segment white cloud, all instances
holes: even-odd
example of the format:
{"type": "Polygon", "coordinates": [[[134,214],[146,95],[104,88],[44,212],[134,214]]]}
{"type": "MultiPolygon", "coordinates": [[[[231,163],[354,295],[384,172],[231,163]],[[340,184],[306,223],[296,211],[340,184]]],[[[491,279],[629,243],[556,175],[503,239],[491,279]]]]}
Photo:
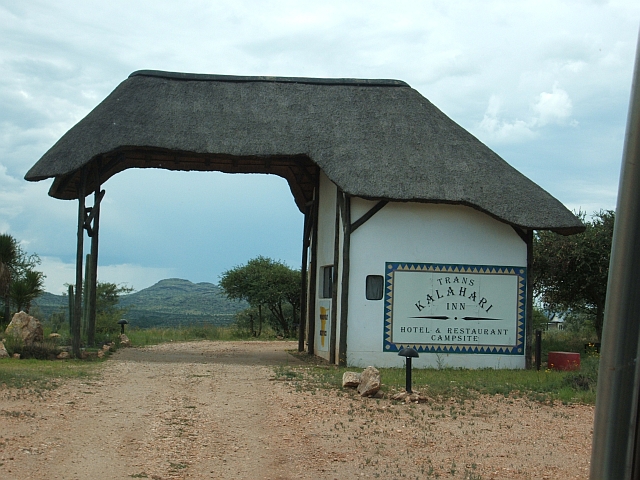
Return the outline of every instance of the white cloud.
{"type": "Polygon", "coordinates": [[[531,121],[527,122],[518,119],[511,121],[507,121],[501,118],[502,100],[493,94],[490,99],[483,120],[479,123],[479,128],[483,131],[489,134],[491,139],[497,142],[519,142],[532,139],[536,136],[531,121]]]}
{"type": "Polygon", "coordinates": [[[573,105],[566,91],[554,85],[551,93],[547,92],[541,92],[536,102],[532,107],[537,116],[531,119],[531,124],[538,126],[542,126],[553,123],[561,125],[566,124],[567,120],[571,117],[573,105]]]}
{"type": "Polygon", "coordinates": [[[573,105],[566,91],[554,85],[551,92],[541,92],[530,108],[530,116],[526,120],[518,119],[508,120],[503,117],[503,101],[496,95],[491,95],[483,118],[479,125],[480,130],[489,134],[491,140],[500,143],[514,143],[532,140],[538,136],[540,128],[549,125],[564,125],[577,126],[578,122],[571,119],[573,105]]]}

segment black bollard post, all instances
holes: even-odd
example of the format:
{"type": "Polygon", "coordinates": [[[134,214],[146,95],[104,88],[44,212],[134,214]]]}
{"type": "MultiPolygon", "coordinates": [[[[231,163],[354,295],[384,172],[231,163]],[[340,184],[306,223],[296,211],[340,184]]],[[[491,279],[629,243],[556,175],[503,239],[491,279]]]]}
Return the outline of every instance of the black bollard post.
{"type": "Polygon", "coordinates": [[[542,334],[541,330],[536,330],[536,343],[535,348],[536,366],[536,370],[539,371],[541,367],[541,334],[542,334]]]}
{"type": "Polygon", "coordinates": [[[397,355],[406,357],[406,393],[412,393],[412,376],[411,372],[412,366],[412,358],[419,358],[418,352],[414,349],[409,347],[402,348],[397,355]]]}
{"type": "Polygon", "coordinates": [[[125,332],[125,325],[129,323],[128,322],[126,319],[122,319],[117,322],[121,327],[121,334],[124,334],[125,332]]]}
{"type": "Polygon", "coordinates": [[[408,393],[412,393],[412,371],[411,373],[412,365],[412,361],[411,357],[407,357],[406,360],[406,390],[408,393]]]}

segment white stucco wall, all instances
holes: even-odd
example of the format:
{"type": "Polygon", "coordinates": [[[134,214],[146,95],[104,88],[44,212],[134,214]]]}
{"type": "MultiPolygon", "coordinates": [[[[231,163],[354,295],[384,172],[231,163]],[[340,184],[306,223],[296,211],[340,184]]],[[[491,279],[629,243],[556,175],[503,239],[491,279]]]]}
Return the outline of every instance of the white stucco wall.
{"type": "MultiPolygon", "coordinates": [[[[350,285],[347,342],[347,361],[349,365],[361,367],[372,365],[379,367],[399,367],[404,365],[404,359],[395,352],[383,352],[384,299],[371,301],[365,299],[365,280],[367,275],[385,275],[385,262],[437,263],[479,265],[514,266],[526,267],[526,244],[510,226],[469,207],[456,205],[391,202],[351,235],[350,285]]],[[[421,353],[419,358],[413,360],[413,365],[418,368],[443,366],[477,368],[525,368],[525,355],[421,353]]],[[[352,197],[352,223],[377,203],[352,197]]]]}
{"type": "Polygon", "coordinates": [[[319,220],[318,225],[317,276],[315,324],[315,354],[328,360],[330,355],[329,348],[332,312],[333,307],[331,298],[321,298],[322,290],[322,267],[334,264],[334,254],[336,197],[337,187],[321,171],[319,194],[319,220]],[[329,312],[325,327],[327,332],[324,348],[320,334],[321,327],[320,310],[321,306],[329,312]]]}

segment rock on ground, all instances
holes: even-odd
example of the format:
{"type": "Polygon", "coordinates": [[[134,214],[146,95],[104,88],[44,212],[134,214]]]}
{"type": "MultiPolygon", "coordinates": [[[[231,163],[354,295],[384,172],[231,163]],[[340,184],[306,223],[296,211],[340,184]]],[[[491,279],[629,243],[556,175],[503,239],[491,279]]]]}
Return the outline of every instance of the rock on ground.
{"type": "Polygon", "coordinates": [[[360,383],[360,373],[354,372],[344,372],[342,380],[342,387],[345,388],[345,387],[356,388],[360,383]]]}
{"type": "Polygon", "coordinates": [[[15,314],[5,331],[7,335],[19,338],[26,345],[33,345],[34,342],[43,342],[43,331],[42,324],[34,317],[22,311],[15,314]]]}
{"type": "Polygon", "coordinates": [[[369,366],[361,373],[360,378],[360,382],[357,388],[358,393],[364,397],[374,396],[379,390],[381,386],[380,372],[373,366],[369,366]]]}

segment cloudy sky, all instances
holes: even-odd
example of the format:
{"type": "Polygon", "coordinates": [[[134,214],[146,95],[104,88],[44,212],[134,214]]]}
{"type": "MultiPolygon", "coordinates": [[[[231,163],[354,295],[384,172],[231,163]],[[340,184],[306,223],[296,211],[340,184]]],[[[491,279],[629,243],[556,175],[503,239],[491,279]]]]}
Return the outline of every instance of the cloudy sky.
{"type": "MultiPolygon", "coordinates": [[[[48,198],[51,180],[31,184],[23,180],[25,173],[64,133],[91,110],[133,71],[144,69],[216,74],[327,77],[385,78],[404,80],[517,168],[573,210],[591,212],[615,207],[634,59],[640,23],[640,3],[636,0],[603,1],[597,0],[406,0],[389,1],[115,0],[0,0],[0,231],[18,238],[26,251],[40,254],[48,292],[60,293],[74,278],[77,203],[48,198]]],[[[168,276],[217,283],[220,273],[261,253],[299,267],[303,221],[284,180],[272,176],[128,170],[107,181],[101,220],[99,279],[144,288],[168,276]]]]}

